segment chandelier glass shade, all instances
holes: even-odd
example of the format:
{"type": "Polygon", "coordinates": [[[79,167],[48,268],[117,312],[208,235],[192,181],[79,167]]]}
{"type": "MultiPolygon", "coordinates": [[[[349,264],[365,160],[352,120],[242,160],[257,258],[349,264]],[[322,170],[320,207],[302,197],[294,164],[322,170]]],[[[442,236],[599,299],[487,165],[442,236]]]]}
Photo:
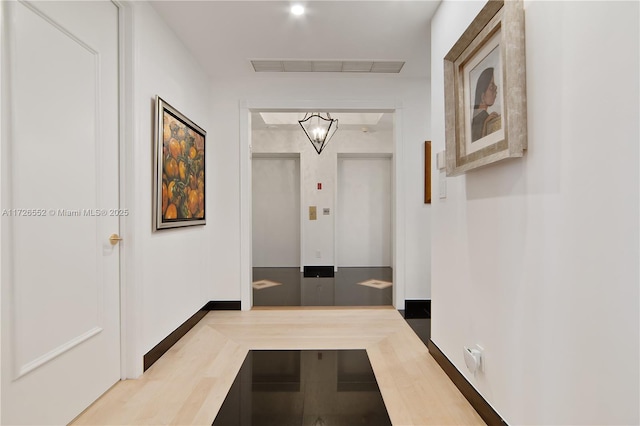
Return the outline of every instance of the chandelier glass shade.
{"type": "Polygon", "coordinates": [[[326,113],[326,118],[319,113],[307,113],[303,119],[298,121],[303,130],[319,155],[338,128],[338,119],[332,119],[329,113],[326,113]]]}

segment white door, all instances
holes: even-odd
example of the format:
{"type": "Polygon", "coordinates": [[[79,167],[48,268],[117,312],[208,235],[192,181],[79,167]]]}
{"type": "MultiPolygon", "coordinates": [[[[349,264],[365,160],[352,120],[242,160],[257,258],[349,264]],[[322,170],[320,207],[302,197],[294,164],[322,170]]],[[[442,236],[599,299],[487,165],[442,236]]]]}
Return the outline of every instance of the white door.
{"type": "Polygon", "coordinates": [[[2,88],[2,298],[2,370],[2,424],[67,424],[120,378],[119,297],[119,247],[110,245],[109,236],[118,232],[118,8],[111,2],[5,2],[0,5],[4,14],[2,88]]]}
{"type": "Polygon", "coordinates": [[[391,158],[339,158],[338,167],[337,247],[338,267],[372,267],[391,266],[392,254],[392,223],[391,158]]]}

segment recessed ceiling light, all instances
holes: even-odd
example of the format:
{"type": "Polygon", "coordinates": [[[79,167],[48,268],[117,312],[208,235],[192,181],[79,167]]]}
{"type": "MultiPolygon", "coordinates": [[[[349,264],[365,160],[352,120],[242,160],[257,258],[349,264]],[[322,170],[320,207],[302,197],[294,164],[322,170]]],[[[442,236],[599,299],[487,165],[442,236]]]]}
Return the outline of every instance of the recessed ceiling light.
{"type": "Polygon", "coordinates": [[[293,15],[299,16],[304,14],[305,10],[303,6],[298,4],[294,5],[293,5],[290,10],[293,15]]]}

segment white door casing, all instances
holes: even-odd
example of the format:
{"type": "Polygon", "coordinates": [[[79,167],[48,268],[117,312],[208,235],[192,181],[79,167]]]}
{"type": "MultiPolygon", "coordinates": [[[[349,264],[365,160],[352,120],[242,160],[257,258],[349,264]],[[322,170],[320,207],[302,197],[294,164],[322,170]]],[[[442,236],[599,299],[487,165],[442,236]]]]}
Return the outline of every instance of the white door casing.
{"type": "Polygon", "coordinates": [[[2,2],[5,27],[3,42],[3,95],[10,96],[2,111],[3,132],[2,149],[2,324],[1,328],[2,350],[2,424],[61,424],[69,422],[120,378],[119,246],[109,244],[109,235],[118,232],[118,172],[118,9],[112,2],[2,2]]]}
{"type": "MultiPolygon", "coordinates": [[[[405,227],[404,179],[401,166],[404,160],[403,135],[403,103],[393,100],[337,101],[333,100],[285,100],[279,99],[252,101],[241,101],[239,107],[240,136],[240,262],[241,300],[242,311],[252,309],[252,274],[251,247],[252,241],[251,228],[252,224],[251,215],[251,112],[256,111],[274,110],[298,111],[302,112],[312,110],[351,111],[363,112],[368,111],[385,111],[394,113],[393,143],[395,148],[391,159],[392,171],[392,227],[391,231],[392,239],[393,297],[393,306],[397,309],[404,309],[405,293],[405,250],[404,241],[405,227]]],[[[305,236],[302,230],[302,240],[305,236]]]]}

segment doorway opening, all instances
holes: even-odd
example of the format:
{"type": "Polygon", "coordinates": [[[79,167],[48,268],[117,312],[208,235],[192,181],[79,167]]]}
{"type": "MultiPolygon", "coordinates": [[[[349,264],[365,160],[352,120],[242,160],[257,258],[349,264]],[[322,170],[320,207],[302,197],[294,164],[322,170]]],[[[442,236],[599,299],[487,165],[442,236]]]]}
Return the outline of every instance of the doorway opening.
{"type": "Polygon", "coordinates": [[[326,111],[339,120],[338,130],[321,154],[317,153],[298,124],[304,116],[304,111],[273,111],[251,110],[250,115],[251,175],[250,180],[251,252],[250,273],[252,306],[392,306],[394,301],[393,264],[394,241],[393,234],[393,179],[395,143],[393,111],[326,111]]]}

